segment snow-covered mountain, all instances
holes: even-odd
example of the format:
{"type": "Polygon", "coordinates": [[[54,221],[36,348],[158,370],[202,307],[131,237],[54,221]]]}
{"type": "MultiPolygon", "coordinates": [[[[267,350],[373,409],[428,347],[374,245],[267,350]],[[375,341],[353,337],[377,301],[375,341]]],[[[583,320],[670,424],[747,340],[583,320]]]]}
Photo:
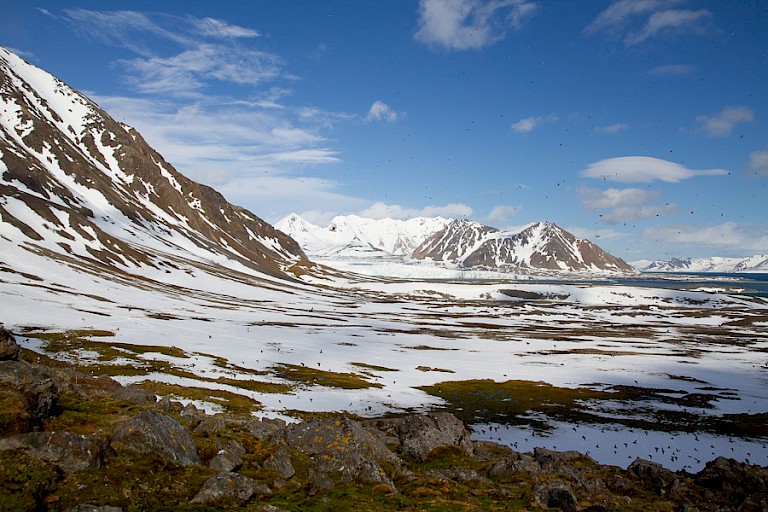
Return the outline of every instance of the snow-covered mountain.
{"type": "Polygon", "coordinates": [[[708,258],[674,258],[667,260],[650,261],[646,260],[634,262],[635,266],[642,272],[704,272],[723,273],[746,272],[768,272],[768,255],[755,255],[747,258],[712,257],[708,258]]]}
{"type": "Polygon", "coordinates": [[[580,239],[550,222],[536,222],[514,231],[503,231],[468,220],[459,220],[452,223],[426,240],[413,252],[413,258],[456,264],[465,268],[488,268],[518,271],[537,270],[608,272],[635,273],[635,269],[624,261],[608,253],[587,240],[580,239]]]}
{"type": "Polygon", "coordinates": [[[407,256],[430,235],[444,228],[452,220],[439,217],[429,218],[421,217],[405,220],[365,218],[353,215],[337,216],[325,227],[314,225],[296,214],[291,214],[276,223],[275,227],[295,239],[309,255],[316,257],[344,256],[362,258],[366,257],[407,256]]]}
{"type": "Polygon", "coordinates": [[[90,100],[51,75],[0,46],[0,234],[4,243],[13,243],[28,250],[63,258],[74,258],[115,269],[159,268],[172,266],[171,255],[287,278],[286,270],[293,265],[309,262],[296,242],[247,210],[230,204],[215,190],[187,179],[150,147],[135,129],[117,122],[90,100]]]}

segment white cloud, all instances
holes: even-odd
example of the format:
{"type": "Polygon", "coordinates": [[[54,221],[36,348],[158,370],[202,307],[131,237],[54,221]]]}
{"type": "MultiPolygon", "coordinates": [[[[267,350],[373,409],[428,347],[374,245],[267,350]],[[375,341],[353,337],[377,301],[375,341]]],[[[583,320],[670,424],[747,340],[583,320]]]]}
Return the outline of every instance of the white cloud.
{"type": "Polygon", "coordinates": [[[754,119],[754,113],[750,108],[743,106],[736,107],[732,106],[728,106],[716,115],[710,116],[698,116],[696,119],[700,126],[697,132],[702,133],[709,137],[724,137],[730,134],[738,124],[752,122],[754,119]]]}
{"type": "Polygon", "coordinates": [[[768,151],[757,151],[750,153],[749,159],[747,166],[751,172],[758,176],[768,176],[768,151]]]}
{"type": "Polygon", "coordinates": [[[672,204],[649,204],[660,196],[658,191],[634,188],[619,189],[613,188],[601,190],[585,187],[580,187],[577,191],[581,199],[583,207],[591,211],[607,210],[607,213],[600,215],[602,221],[609,223],[618,223],[670,215],[677,212],[677,207],[672,204]]]}
{"type": "Polygon", "coordinates": [[[202,19],[189,16],[188,18],[192,24],[196,27],[200,34],[204,36],[222,38],[251,38],[260,36],[259,32],[252,29],[229,24],[228,22],[208,17],[202,19]]]}
{"type": "Polygon", "coordinates": [[[535,116],[522,119],[510,126],[512,130],[517,133],[526,133],[530,132],[544,124],[548,123],[555,122],[560,118],[555,114],[553,113],[546,116],[535,116]]]}
{"type": "Polygon", "coordinates": [[[694,73],[698,68],[692,65],[678,64],[671,64],[669,65],[663,65],[652,68],[647,72],[650,74],[660,76],[685,76],[694,73]]]}
{"type": "Polygon", "coordinates": [[[627,156],[607,159],[590,164],[581,174],[582,177],[593,178],[622,183],[650,183],[656,181],[675,183],[697,176],[718,175],[727,175],[729,171],[722,169],[692,170],[680,164],[656,158],[639,156],[627,156]]]}
{"type": "Polygon", "coordinates": [[[706,10],[673,10],[672,9],[653,13],[639,31],[627,35],[625,43],[630,46],[642,43],[648,39],[656,36],[662,33],[676,32],[682,29],[689,29],[697,26],[700,21],[710,17],[711,13],[706,10]]]}
{"type": "Polygon", "coordinates": [[[365,118],[365,122],[381,121],[394,122],[403,117],[403,113],[398,113],[390,108],[384,101],[376,100],[371,106],[365,118]]]}
{"type": "Polygon", "coordinates": [[[396,204],[388,204],[381,202],[376,202],[367,208],[359,212],[358,215],[369,218],[378,219],[384,218],[405,219],[416,217],[434,217],[438,216],[447,218],[468,217],[472,215],[473,211],[471,207],[460,203],[453,203],[441,206],[430,205],[423,208],[409,208],[396,204]]]}
{"type": "Polygon", "coordinates": [[[709,28],[707,24],[712,15],[710,11],[703,9],[696,10],[682,9],[671,9],[674,5],[684,3],[684,0],[619,0],[614,2],[597,16],[583,31],[588,35],[593,35],[599,33],[606,33],[615,38],[623,38],[625,45],[630,46],[641,44],[650,39],[665,35],[676,35],[682,33],[701,32],[709,28]]]}
{"type": "Polygon", "coordinates": [[[421,0],[419,12],[419,28],[415,35],[417,40],[426,44],[441,46],[450,50],[478,49],[498,42],[506,37],[509,28],[520,29],[524,20],[532,16],[538,8],[536,3],[525,0],[421,0]]]}
{"type": "Polygon", "coordinates": [[[491,211],[487,217],[487,220],[492,223],[502,223],[506,222],[508,218],[517,214],[523,209],[522,205],[513,206],[509,205],[496,205],[491,211]]]}
{"type": "Polygon", "coordinates": [[[603,133],[607,134],[614,135],[622,131],[629,129],[629,125],[622,123],[618,123],[607,126],[601,127],[595,127],[595,132],[599,133],[603,133]]]}
{"type": "Polygon", "coordinates": [[[740,225],[733,222],[726,222],[718,225],[702,226],[693,226],[685,224],[654,227],[643,232],[643,237],[650,240],[686,245],[714,247],[729,247],[738,252],[750,251],[756,253],[768,253],[768,225],[740,225]]]}
{"type": "Polygon", "coordinates": [[[594,241],[602,239],[603,240],[610,240],[623,238],[627,236],[627,234],[622,232],[611,229],[599,229],[597,230],[584,228],[576,226],[573,226],[564,228],[578,238],[582,239],[586,239],[594,241]]]}

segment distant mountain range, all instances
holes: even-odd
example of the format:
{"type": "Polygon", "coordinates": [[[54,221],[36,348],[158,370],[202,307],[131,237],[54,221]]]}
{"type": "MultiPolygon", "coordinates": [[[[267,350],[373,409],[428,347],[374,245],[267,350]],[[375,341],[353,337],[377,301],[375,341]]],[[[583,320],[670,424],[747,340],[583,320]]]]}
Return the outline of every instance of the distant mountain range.
{"type": "Polygon", "coordinates": [[[451,262],[466,268],[486,268],[516,271],[538,270],[580,272],[586,271],[601,272],[635,273],[635,268],[587,240],[580,239],[556,225],[548,222],[536,222],[514,231],[503,231],[468,220],[456,220],[423,242],[413,253],[413,259],[430,259],[434,261],[451,262]]]}
{"type": "Polygon", "coordinates": [[[452,220],[439,217],[431,218],[418,217],[407,220],[383,219],[372,219],[352,215],[335,217],[327,226],[323,227],[313,224],[296,214],[291,214],[276,223],[275,227],[294,238],[310,256],[324,258],[333,256],[356,257],[409,256],[419,244],[432,234],[448,225],[452,220]]]}
{"type": "Polygon", "coordinates": [[[327,227],[316,226],[294,213],[276,223],[276,227],[294,238],[310,256],[321,259],[346,258],[384,258],[394,255],[409,259],[462,268],[480,268],[519,272],[542,270],[551,271],[636,273],[635,269],[622,260],[611,255],[587,240],[581,240],[554,224],[546,222],[533,223],[515,231],[504,231],[469,220],[455,220],[440,218],[418,218],[407,220],[382,219],[376,220],[353,216],[335,217],[327,227]]]}
{"type": "Polygon", "coordinates": [[[658,260],[654,261],[644,260],[633,262],[634,267],[643,272],[701,272],[724,273],[753,272],[768,272],[768,255],[756,255],[746,258],[730,258],[722,257],[700,258],[674,258],[667,260],[658,260]]]}
{"type": "Polygon", "coordinates": [[[170,268],[173,256],[209,262],[284,278],[291,278],[291,266],[308,262],[306,255],[295,241],[245,209],[230,204],[217,191],[185,178],[149,146],[135,129],[116,121],[94,103],[56,78],[0,46],[0,233],[5,241],[59,258],[74,258],[111,269],[170,268]]]}

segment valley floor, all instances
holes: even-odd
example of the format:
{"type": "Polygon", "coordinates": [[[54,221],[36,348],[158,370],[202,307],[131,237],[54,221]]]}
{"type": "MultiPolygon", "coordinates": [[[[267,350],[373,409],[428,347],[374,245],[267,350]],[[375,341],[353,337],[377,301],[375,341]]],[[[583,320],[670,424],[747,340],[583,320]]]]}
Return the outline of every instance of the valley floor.
{"type": "Polygon", "coordinates": [[[447,409],[470,425],[476,438],[494,440],[524,451],[536,446],[583,451],[602,463],[625,466],[640,456],[677,470],[699,471],[706,462],[719,455],[768,466],[768,300],[710,289],[697,291],[575,282],[556,284],[502,280],[466,281],[369,278],[318,267],[294,283],[196,262],[175,260],[163,267],[128,271],[38,254],[5,243],[0,271],[0,319],[24,347],[59,359],[75,361],[95,374],[107,374],[124,384],[132,383],[211,411],[240,409],[262,417],[295,420],[332,411],[364,417],[447,409]]]}

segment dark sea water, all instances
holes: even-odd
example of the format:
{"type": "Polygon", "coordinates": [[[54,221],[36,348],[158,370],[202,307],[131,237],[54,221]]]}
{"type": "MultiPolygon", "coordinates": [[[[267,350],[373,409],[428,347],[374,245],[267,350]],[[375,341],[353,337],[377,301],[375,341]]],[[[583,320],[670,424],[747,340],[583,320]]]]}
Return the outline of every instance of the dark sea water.
{"type": "Polygon", "coordinates": [[[717,287],[730,293],[768,298],[768,273],[647,273],[634,277],[611,279],[610,281],[618,284],[681,289],[689,289],[717,287]]]}

